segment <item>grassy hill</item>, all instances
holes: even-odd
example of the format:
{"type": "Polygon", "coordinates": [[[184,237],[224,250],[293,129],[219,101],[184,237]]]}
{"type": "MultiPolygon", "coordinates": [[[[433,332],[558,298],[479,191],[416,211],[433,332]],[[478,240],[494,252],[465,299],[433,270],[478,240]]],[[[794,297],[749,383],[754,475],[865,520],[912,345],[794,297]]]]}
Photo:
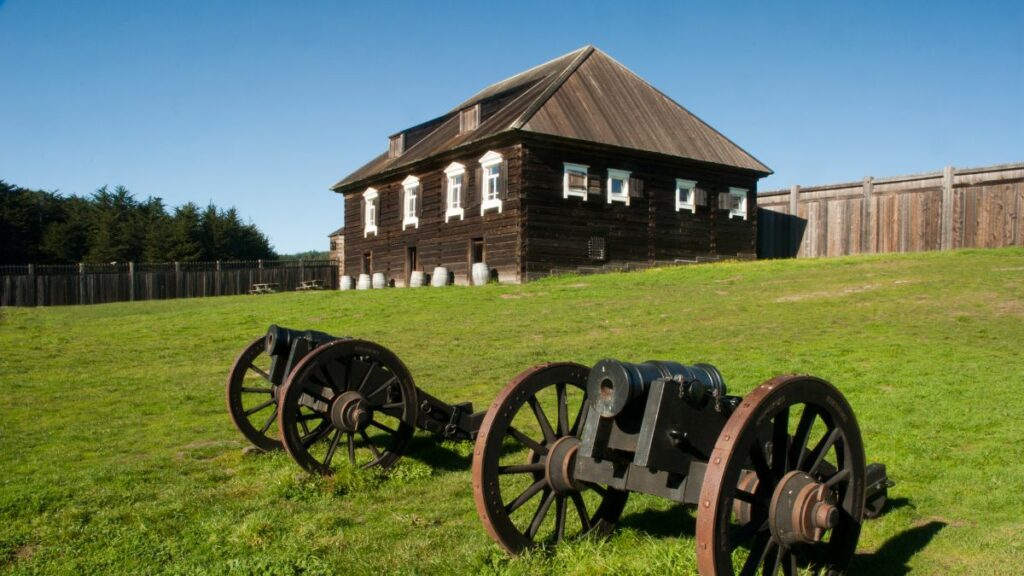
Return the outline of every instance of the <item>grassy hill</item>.
{"type": "Polygon", "coordinates": [[[729,263],[600,276],[556,278],[524,286],[284,294],[43,309],[1,309],[0,318],[0,572],[62,574],[107,573],[325,574],[330,573],[694,573],[693,512],[655,498],[632,496],[619,528],[609,540],[573,542],[550,553],[510,559],[491,543],[475,514],[468,470],[471,445],[440,443],[418,434],[414,451],[389,478],[353,471],[328,479],[308,478],[283,454],[247,455],[223,408],[223,380],[236,353],[271,323],[368,338],[392,348],[411,370],[419,386],[448,401],[470,400],[483,409],[515,373],[542,361],[571,360],[589,364],[603,357],[712,362],[721,369],[734,393],[744,393],[772,375],[794,371],[818,375],[836,384],[853,404],[863,431],[869,460],[886,462],[896,483],[891,511],[865,527],[853,573],[1020,574],[1024,568],[1024,249],[815,260],[729,263]]]}

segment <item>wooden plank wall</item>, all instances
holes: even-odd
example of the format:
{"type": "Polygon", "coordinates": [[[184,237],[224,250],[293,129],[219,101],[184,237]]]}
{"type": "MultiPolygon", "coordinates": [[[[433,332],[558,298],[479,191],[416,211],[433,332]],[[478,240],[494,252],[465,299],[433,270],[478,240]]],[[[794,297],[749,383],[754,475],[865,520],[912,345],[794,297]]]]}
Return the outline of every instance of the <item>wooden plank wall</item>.
{"type": "Polygon", "coordinates": [[[656,265],[724,258],[753,258],[755,254],[756,223],[753,213],[756,197],[756,178],[749,174],[716,170],[646,154],[627,154],[615,150],[536,141],[524,145],[523,199],[524,239],[524,280],[530,280],[554,273],[571,272],[586,273],[617,269],[633,269],[656,265]],[[607,202],[607,172],[609,168],[626,170],[644,183],[640,196],[631,196],[629,204],[607,202]],[[693,179],[707,194],[707,203],[692,212],[675,210],[675,178],[693,179]],[[563,198],[564,161],[588,166],[589,190],[586,200],[577,197],[563,198]],[[748,188],[748,219],[730,217],[727,210],[718,208],[718,195],[727,193],[730,186],[748,188]],[[593,238],[604,239],[607,251],[606,260],[596,262],[588,257],[588,243],[593,238]]]}
{"type": "Polygon", "coordinates": [[[405,286],[407,279],[406,261],[408,247],[415,247],[420,270],[431,273],[436,266],[446,266],[454,275],[456,284],[465,285],[470,283],[470,241],[475,238],[483,238],[486,264],[496,271],[500,282],[520,282],[519,238],[521,146],[515,145],[493,148],[504,157],[508,171],[506,178],[508,188],[501,213],[491,209],[481,216],[480,209],[482,184],[478,180],[479,159],[489,148],[482,148],[446,156],[415,172],[405,173],[371,184],[379,194],[378,235],[364,238],[363,190],[345,194],[345,274],[355,276],[361,273],[363,254],[370,253],[372,257],[372,273],[381,272],[397,286],[405,286]],[[454,160],[466,166],[463,189],[470,199],[464,203],[464,219],[445,222],[446,202],[446,176],[443,171],[454,160]],[[419,227],[402,230],[402,181],[410,174],[419,178],[421,187],[419,227]]]}
{"type": "Polygon", "coordinates": [[[876,179],[868,176],[861,182],[809,187],[794,186],[790,189],[762,193],[758,197],[758,257],[763,258],[836,256],[863,253],[907,252],[961,248],[989,248],[1024,244],[1024,163],[966,169],[946,168],[940,172],[876,179]]]}
{"type": "Polygon", "coordinates": [[[321,279],[326,289],[338,288],[338,264],[333,261],[256,261],[252,262],[192,262],[151,264],[137,263],[0,266],[0,306],[44,306],[105,303],[122,301],[149,300],[247,294],[254,283],[278,283],[278,291],[292,291],[304,280],[321,279]]]}

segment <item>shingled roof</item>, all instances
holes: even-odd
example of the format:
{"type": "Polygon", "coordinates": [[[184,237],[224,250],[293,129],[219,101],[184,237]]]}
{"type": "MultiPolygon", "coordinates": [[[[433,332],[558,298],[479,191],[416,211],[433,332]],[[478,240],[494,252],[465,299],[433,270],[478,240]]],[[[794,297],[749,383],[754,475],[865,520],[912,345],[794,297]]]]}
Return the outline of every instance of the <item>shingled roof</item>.
{"type": "Polygon", "coordinates": [[[485,88],[444,115],[404,131],[408,140],[403,154],[391,159],[386,151],[335,184],[332,189],[340,193],[377,176],[393,172],[444,152],[472,144],[506,132],[519,131],[550,135],[663,154],[730,167],[745,169],[766,175],[772,173],[769,168],[677,103],[653,87],[624,66],[593,46],[587,46],[485,88]],[[484,112],[476,130],[459,133],[459,111],[479,103],[484,112]]]}

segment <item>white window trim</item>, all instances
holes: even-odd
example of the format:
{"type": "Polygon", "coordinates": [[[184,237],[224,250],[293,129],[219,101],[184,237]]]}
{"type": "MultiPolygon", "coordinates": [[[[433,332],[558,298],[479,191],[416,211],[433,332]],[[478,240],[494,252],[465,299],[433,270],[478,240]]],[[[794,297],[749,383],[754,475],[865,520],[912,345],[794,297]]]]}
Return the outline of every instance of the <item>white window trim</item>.
{"type": "Polygon", "coordinates": [[[414,211],[411,214],[408,209],[409,208],[408,197],[411,190],[418,196],[421,192],[420,181],[417,177],[410,175],[403,180],[402,184],[404,192],[402,199],[402,209],[403,215],[402,228],[403,232],[408,226],[412,226],[418,229],[419,224],[419,220],[414,211]]]}
{"type": "Polygon", "coordinates": [[[697,181],[676,178],[676,211],[687,210],[691,211],[691,213],[695,213],[696,209],[696,189],[697,181]],[[680,191],[687,190],[686,200],[680,198],[680,191]]]}
{"type": "Polygon", "coordinates": [[[614,202],[622,202],[629,206],[630,204],[629,187],[629,183],[631,172],[617,169],[608,169],[607,188],[607,203],[610,204],[614,202]],[[612,183],[613,179],[619,179],[623,180],[622,194],[616,195],[612,193],[612,183]]]}
{"type": "Polygon", "coordinates": [[[586,201],[588,192],[586,187],[589,167],[590,166],[565,162],[563,176],[563,199],[567,199],[570,197],[578,197],[586,201]],[[569,184],[569,171],[578,171],[584,173],[585,185],[582,190],[574,189],[570,189],[569,184]]]}
{"type": "MultiPolygon", "coordinates": [[[[480,212],[482,217],[486,210],[497,208],[498,213],[502,213],[502,200],[499,198],[490,199],[486,198],[487,182],[486,169],[504,161],[502,155],[493,151],[489,151],[478,160],[482,169],[482,181],[480,184],[481,208],[480,212]]],[[[501,177],[499,172],[499,179],[501,177]]]]}
{"type": "Polygon", "coordinates": [[[377,190],[371,187],[366,190],[363,194],[364,202],[363,214],[364,234],[364,239],[371,233],[377,237],[378,230],[376,222],[378,215],[379,205],[376,203],[379,197],[377,190]],[[374,203],[374,218],[369,218],[369,209],[370,203],[374,203]]]}
{"type": "Polygon", "coordinates": [[[460,221],[464,219],[464,209],[462,205],[465,194],[465,174],[466,170],[464,165],[457,162],[452,162],[444,171],[446,178],[445,182],[446,202],[445,223],[448,223],[451,218],[457,217],[460,221]],[[460,190],[460,203],[458,207],[453,207],[450,188],[452,179],[458,176],[463,176],[463,181],[460,190]]]}
{"type": "Polygon", "coordinates": [[[729,192],[730,196],[734,196],[740,199],[739,206],[735,209],[730,209],[730,219],[733,217],[742,217],[743,220],[747,220],[748,216],[747,201],[747,195],[750,190],[742,188],[730,187],[729,192]]]}

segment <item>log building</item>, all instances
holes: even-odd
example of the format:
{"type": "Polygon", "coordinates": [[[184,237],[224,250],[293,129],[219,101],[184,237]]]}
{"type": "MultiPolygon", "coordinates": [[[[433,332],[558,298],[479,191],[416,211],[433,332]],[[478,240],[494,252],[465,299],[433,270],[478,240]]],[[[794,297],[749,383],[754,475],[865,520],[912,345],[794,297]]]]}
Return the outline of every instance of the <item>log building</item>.
{"type": "Polygon", "coordinates": [[[754,258],[756,251],[756,188],[758,179],[772,173],[765,165],[600,50],[589,45],[488,87],[441,116],[390,136],[387,150],[331,187],[345,197],[344,258],[347,274],[382,272],[397,285],[405,285],[412,271],[444,266],[454,273],[456,283],[468,283],[471,264],[484,261],[501,282],[524,282],[553,273],[639,267],[655,264],[725,258],[754,258]]]}

